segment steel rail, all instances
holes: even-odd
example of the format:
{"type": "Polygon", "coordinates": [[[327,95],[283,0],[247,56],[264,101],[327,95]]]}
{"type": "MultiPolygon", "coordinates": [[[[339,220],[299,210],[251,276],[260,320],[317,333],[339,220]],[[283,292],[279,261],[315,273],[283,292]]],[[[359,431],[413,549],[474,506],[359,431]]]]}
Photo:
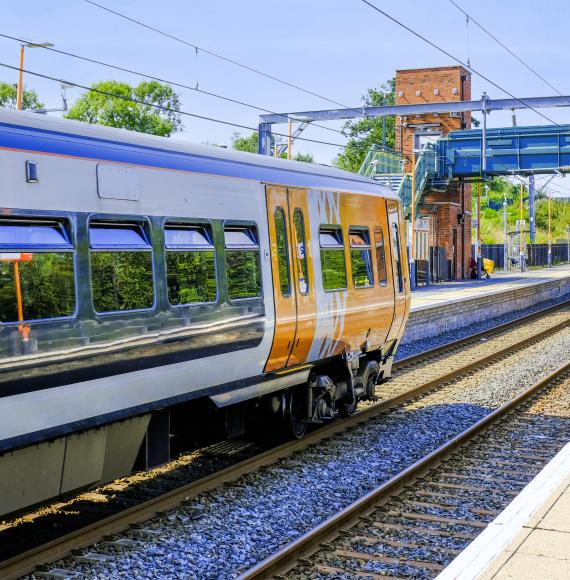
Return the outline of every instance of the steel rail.
{"type": "Polygon", "coordinates": [[[340,530],[348,528],[359,522],[361,517],[372,511],[387,498],[436,465],[452,451],[468,441],[526,400],[548,386],[553,381],[570,370],[570,362],[566,362],[552,373],[499,407],[471,426],[370,492],[286,546],[240,575],[237,580],[250,580],[258,578],[269,578],[292,569],[299,559],[309,556],[318,551],[321,543],[335,540],[340,530]]]}
{"type": "MultiPolygon", "coordinates": [[[[565,320],[540,332],[492,353],[467,365],[404,392],[342,420],[329,423],[299,440],[290,441],[191,483],[106,517],[87,526],[0,562],[0,578],[7,580],[19,578],[31,572],[38,566],[61,559],[74,550],[92,545],[106,536],[122,532],[134,525],[147,521],[159,513],[175,508],[202,493],[238,479],[242,476],[278,461],[332,436],[337,436],[399,405],[444,385],[482,366],[495,361],[540,340],[570,324],[570,320],[565,320]]],[[[505,324],[515,327],[529,318],[565,307],[568,301],[505,324]]],[[[429,357],[452,346],[448,344],[409,358],[401,360],[400,364],[429,357]]],[[[493,328],[468,338],[491,333],[493,328]]]]}
{"type": "Polygon", "coordinates": [[[442,354],[462,348],[471,342],[508,330],[514,326],[539,318],[544,315],[570,305],[570,299],[536,311],[487,329],[467,336],[452,342],[447,343],[408,357],[396,361],[393,365],[393,370],[400,370],[410,365],[415,364],[442,354]]]}

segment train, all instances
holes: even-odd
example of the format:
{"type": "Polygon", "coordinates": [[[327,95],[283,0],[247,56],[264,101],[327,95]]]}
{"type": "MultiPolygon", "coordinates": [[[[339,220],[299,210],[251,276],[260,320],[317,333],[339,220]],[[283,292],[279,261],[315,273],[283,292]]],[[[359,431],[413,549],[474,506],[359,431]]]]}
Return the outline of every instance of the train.
{"type": "Polygon", "coordinates": [[[200,438],[240,439],[251,431],[269,437],[302,437],[310,426],[354,413],[360,400],[374,399],[376,385],[388,377],[410,310],[410,288],[402,205],[394,192],[367,178],[317,164],[291,161],[30,113],[0,109],[0,516],[169,461],[175,450],[200,438]]]}

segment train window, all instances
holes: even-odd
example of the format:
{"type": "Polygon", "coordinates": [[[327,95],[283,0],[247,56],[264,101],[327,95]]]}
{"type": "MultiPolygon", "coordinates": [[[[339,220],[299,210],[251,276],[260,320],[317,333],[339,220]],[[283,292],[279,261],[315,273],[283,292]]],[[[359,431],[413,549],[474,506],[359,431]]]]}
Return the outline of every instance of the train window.
{"type": "Polygon", "coordinates": [[[294,221],[296,244],[296,257],[298,269],[299,285],[299,290],[302,295],[307,295],[309,291],[308,266],[307,262],[305,233],[303,212],[299,207],[294,210],[293,222],[294,221]]]}
{"type": "Polygon", "coordinates": [[[90,226],[90,240],[91,282],[93,294],[93,302],[95,310],[100,313],[144,309],[152,308],[154,298],[154,294],[151,245],[141,224],[123,224],[100,222],[93,222],[90,226]]]}
{"type": "Polygon", "coordinates": [[[62,224],[57,222],[10,220],[0,220],[0,321],[6,323],[65,317],[72,316],[75,310],[75,289],[73,248],[62,224]]]}
{"type": "Polygon", "coordinates": [[[211,234],[208,227],[189,225],[167,224],[165,228],[166,263],[168,292],[169,300],[172,305],[179,305],[195,303],[215,302],[217,294],[215,256],[215,252],[211,234]]]}
{"type": "Polygon", "coordinates": [[[284,297],[290,296],[291,291],[289,265],[289,257],[287,237],[287,227],[285,214],[282,207],[277,207],[274,214],[276,237],[277,253],[279,280],[281,292],[284,297]]]}
{"type": "Polygon", "coordinates": [[[395,265],[395,268],[398,281],[398,290],[401,294],[404,290],[403,283],[402,268],[400,258],[400,242],[398,224],[392,222],[392,229],[391,227],[392,237],[393,261],[395,265]]]}
{"type": "Polygon", "coordinates": [[[333,291],[346,289],[347,285],[346,266],[342,232],[340,228],[321,226],[319,233],[321,263],[323,286],[325,291],[333,291]]]}
{"type": "Polygon", "coordinates": [[[260,249],[256,229],[250,226],[240,226],[226,225],[224,230],[225,240],[225,256],[229,299],[236,300],[261,297],[261,282],[260,249]]]}
{"type": "Polygon", "coordinates": [[[374,282],[373,274],[371,250],[369,231],[367,228],[350,228],[349,230],[351,263],[353,283],[355,288],[367,288],[373,286],[374,282]]]}
{"type": "Polygon", "coordinates": [[[375,237],[376,261],[378,275],[378,281],[381,286],[386,286],[387,284],[386,264],[385,259],[384,238],[383,231],[382,227],[378,226],[374,229],[375,237]]]}

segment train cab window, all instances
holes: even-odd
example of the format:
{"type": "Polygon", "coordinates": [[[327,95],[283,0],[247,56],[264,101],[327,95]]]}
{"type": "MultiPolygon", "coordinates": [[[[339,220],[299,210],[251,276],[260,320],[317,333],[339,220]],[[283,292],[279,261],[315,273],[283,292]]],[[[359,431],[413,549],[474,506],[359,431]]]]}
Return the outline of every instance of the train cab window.
{"type": "Polygon", "coordinates": [[[139,224],[125,224],[110,222],[91,222],[89,230],[90,245],[91,279],[94,309],[100,313],[145,309],[151,308],[154,301],[154,294],[151,246],[143,226],[139,224]]]}
{"type": "Polygon", "coordinates": [[[319,233],[319,237],[321,264],[323,285],[325,291],[334,291],[346,289],[347,285],[346,265],[344,248],[342,231],[340,227],[321,226],[319,233]]]}
{"type": "Polygon", "coordinates": [[[395,272],[397,277],[398,285],[398,290],[401,294],[404,290],[403,282],[402,267],[400,257],[400,240],[398,224],[392,222],[391,226],[392,240],[392,247],[393,261],[395,268],[395,272]]]}
{"type": "Polygon", "coordinates": [[[282,207],[277,207],[274,214],[276,238],[279,281],[281,292],[284,297],[290,296],[291,292],[289,265],[289,256],[287,236],[287,227],[285,214],[282,207]]]}
{"type": "Polygon", "coordinates": [[[378,275],[378,279],[379,285],[383,286],[387,286],[387,278],[385,257],[384,240],[384,236],[382,227],[376,226],[374,231],[375,237],[376,262],[378,275]]]}
{"type": "Polygon", "coordinates": [[[195,303],[214,302],[217,295],[215,253],[213,241],[210,229],[206,226],[179,224],[167,224],[164,231],[166,260],[168,295],[171,305],[181,305],[195,303]]]}
{"type": "Polygon", "coordinates": [[[225,242],[225,259],[229,299],[236,300],[255,298],[261,296],[261,282],[260,249],[256,228],[249,226],[226,225],[224,230],[225,242]]]}
{"type": "Polygon", "coordinates": [[[72,316],[75,310],[74,254],[72,245],[64,225],[60,222],[33,220],[0,220],[0,322],[7,323],[66,317],[72,316]]]}
{"type": "Polygon", "coordinates": [[[355,288],[368,288],[373,286],[374,282],[370,238],[369,232],[368,228],[349,228],[350,250],[353,284],[355,288]]]}
{"type": "Polygon", "coordinates": [[[303,211],[299,208],[295,208],[293,218],[295,231],[296,251],[296,258],[298,274],[299,292],[303,295],[307,295],[309,291],[308,264],[307,265],[306,244],[304,218],[303,211]]]}

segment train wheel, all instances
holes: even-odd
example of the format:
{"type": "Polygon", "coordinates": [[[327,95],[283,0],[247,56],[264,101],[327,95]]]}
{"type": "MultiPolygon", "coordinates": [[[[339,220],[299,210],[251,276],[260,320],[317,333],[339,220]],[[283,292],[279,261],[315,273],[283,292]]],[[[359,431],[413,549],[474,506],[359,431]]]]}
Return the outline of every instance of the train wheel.
{"type": "Polygon", "coordinates": [[[307,423],[303,420],[304,416],[305,397],[303,391],[299,389],[293,389],[283,394],[282,400],[283,436],[288,439],[299,439],[305,435],[307,428],[307,423]]]}
{"type": "Polygon", "coordinates": [[[354,414],[357,410],[358,402],[354,401],[349,403],[345,398],[344,400],[340,401],[338,405],[338,411],[340,416],[345,418],[350,416],[354,414]]]}

